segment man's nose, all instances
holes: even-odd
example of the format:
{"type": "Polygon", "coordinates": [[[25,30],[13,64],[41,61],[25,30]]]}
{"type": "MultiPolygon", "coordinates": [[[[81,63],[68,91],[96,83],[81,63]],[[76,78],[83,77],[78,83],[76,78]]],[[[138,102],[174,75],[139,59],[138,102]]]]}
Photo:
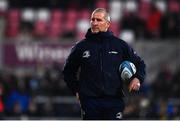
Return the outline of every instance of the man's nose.
{"type": "Polygon", "coordinates": [[[96,20],[92,22],[94,24],[92,25],[97,25],[98,23],[96,20]]]}

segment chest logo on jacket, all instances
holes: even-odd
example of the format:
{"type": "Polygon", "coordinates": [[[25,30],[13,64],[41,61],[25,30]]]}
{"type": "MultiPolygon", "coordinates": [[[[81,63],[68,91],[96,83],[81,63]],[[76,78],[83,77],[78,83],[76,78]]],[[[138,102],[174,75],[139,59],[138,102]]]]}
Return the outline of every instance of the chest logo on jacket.
{"type": "Polygon", "coordinates": [[[110,51],[107,53],[112,54],[118,54],[118,52],[114,51],[110,51]]]}
{"type": "Polygon", "coordinates": [[[83,52],[83,58],[89,58],[90,56],[90,51],[87,50],[83,52]]]}

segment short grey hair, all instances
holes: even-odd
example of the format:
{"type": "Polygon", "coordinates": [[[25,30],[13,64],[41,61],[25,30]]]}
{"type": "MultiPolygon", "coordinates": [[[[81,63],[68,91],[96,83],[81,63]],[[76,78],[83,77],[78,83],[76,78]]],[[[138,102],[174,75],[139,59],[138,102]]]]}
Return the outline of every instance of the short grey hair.
{"type": "Polygon", "coordinates": [[[96,9],[92,12],[92,16],[94,13],[101,12],[105,13],[105,19],[110,22],[111,21],[110,16],[106,9],[102,8],[98,8],[96,9]]]}

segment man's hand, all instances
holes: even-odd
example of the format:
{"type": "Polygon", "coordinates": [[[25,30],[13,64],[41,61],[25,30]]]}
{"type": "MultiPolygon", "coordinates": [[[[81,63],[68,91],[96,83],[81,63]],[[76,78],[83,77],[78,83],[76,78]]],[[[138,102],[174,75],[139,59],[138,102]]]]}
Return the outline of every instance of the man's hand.
{"type": "Polygon", "coordinates": [[[79,102],[79,95],[77,91],[76,93],[76,97],[79,102]]]}
{"type": "Polygon", "coordinates": [[[76,92],[76,97],[80,106],[81,106],[80,99],[79,98],[79,94],[80,93],[76,92]]]}
{"type": "Polygon", "coordinates": [[[140,87],[140,82],[138,78],[134,78],[130,83],[129,88],[129,92],[134,91],[132,90],[137,91],[138,91],[140,87]]]}

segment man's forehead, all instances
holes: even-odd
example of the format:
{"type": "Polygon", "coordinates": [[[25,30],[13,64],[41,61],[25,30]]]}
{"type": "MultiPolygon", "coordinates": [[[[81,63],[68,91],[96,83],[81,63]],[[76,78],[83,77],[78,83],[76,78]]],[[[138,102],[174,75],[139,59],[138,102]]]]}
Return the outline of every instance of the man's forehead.
{"type": "Polygon", "coordinates": [[[92,13],[91,18],[99,17],[97,18],[101,17],[104,17],[105,15],[105,13],[103,12],[94,12],[96,13],[92,13]]]}

